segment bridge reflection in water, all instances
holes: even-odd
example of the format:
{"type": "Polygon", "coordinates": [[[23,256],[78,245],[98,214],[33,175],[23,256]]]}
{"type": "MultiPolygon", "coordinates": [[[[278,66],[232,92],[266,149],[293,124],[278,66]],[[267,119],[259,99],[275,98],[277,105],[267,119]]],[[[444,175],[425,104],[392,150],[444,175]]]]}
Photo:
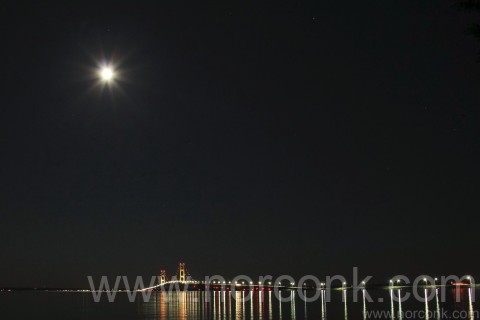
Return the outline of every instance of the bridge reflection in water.
{"type": "MultiPolygon", "coordinates": [[[[419,293],[427,297],[431,294],[433,300],[420,302],[415,299],[403,301],[394,297],[401,297],[408,293],[413,294],[409,290],[393,289],[385,290],[381,289],[369,291],[374,301],[367,301],[367,290],[361,290],[359,300],[355,302],[351,291],[336,291],[332,293],[332,301],[327,302],[326,290],[321,290],[319,300],[306,304],[298,295],[296,291],[286,291],[281,293],[283,298],[291,298],[281,302],[275,297],[272,291],[235,291],[232,296],[230,291],[205,291],[153,292],[149,302],[138,301],[139,319],[167,319],[171,320],[204,319],[257,320],[319,319],[326,320],[328,315],[329,320],[343,320],[368,319],[373,317],[368,311],[390,312],[383,315],[382,319],[406,320],[408,312],[424,311],[423,319],[438,320],[444,309],[451,314],[455,311],[464,311],[465,319],[471,320],[478,319],[479,312],[474,308],[474,289],[468,288],[456,288],[448,290],[447,301],[440,301],[440,288],[419,290],[419,293]],[[453,302],[458,293],[459,302],[453,302]]],[[[480,294],[478,288],[476,294],[480,294]]]]}
{"type": "MultiPolygon", "coordinates": [[[[252,292],[252,298],[248,299],[248,292],[242,291],[235,292],[233,298],[229,291],[214,291],[210,292],[198,291],[188,291],[186,292],[154,292],[149,302],[141,302],[141,313],[142,319],[178,319],[182,320],[191,319],[250,319],[269,320],[274,318],[273,311],[273,295],[271,291],[260,291],[252,292]]],[[[295,319],[296,318],[294,305],[293,303],[287,318],[295,319]]]]}

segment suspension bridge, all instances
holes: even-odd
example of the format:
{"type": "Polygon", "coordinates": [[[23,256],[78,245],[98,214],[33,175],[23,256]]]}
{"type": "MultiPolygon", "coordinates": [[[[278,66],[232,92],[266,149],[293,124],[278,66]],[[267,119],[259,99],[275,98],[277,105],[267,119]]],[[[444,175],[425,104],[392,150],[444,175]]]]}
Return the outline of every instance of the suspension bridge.
{"type": "MultiPolygon", "coordinates": [[[[223,280],[199,281],[193,278],[188,271],[184,262],[180,262],[176,274],[169,279],[165,269],[161,269],[160,272],[158,284],[147,288],[141,289],[138,291],[158,291],[163,290],[167,287],[175,286],[183,290],[203,291],[204,290],[232,290],[245,291],[250,290],[254,291],[265,290],[270,291],[274,288],[272,282],[256,283],[244,281],[235,281],[235,282],[223,280]]],[[[295,289],[297,288],[294,283],[290,283],[289,285],[285,286],[278,283],[277,286],[282,289],[295,289]]]]}

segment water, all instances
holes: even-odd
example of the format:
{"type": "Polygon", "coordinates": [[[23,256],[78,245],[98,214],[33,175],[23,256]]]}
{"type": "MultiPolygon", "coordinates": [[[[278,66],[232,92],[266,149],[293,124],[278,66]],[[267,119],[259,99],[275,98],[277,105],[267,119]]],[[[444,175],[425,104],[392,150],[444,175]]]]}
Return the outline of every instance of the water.
{"type": "MultiPolygon", "coordinates": [[[[331,291],[331,302],[326,301],[327,293],[322,293],[317,301],[306,303],[300,299],[298,293],[286,292],[281,293],[284,298],[290,297],[291,301],[280,303],[271,291],[255,292],[252,299],[247,301],[245,292],[237,292],[234,299],[228,292],[206,292],[153,293],[149,302],[143,302],[139,295],[135,302],[129,302],[127,295],[123,293],[119,294],[113,303],[108,302],[105,295],[98,303],[94,302],[92,295],[88,293],[20,292],[0,292],[0,319],[7,319],[117,319],[286,319],[343,319],[392,319],[390,312],[396,313],[394,319],[444,319],[449,317],[459,319],[479,319],[479,313],[474,300],[479,290],[464,288],[457,289],[446,288],[445,302],[442,298],[440,289],[418,290],[420,296],[432,294],[432,299],[427,303],[419,301],[412,296],[407,301],[399,302],[392,299],[392,293],[398,294],[398,290],[377,289],[363,292],[359,291],[356,303],[352,291],[331,291]],[[455,302],[456,293],[460,298],[459,302],[455,302]],[[368,301],[368,294],[374,302],[368,301]],[[376,317],[372,312],[377,312],[376,317]]],[[[402,294],[408,293],[412,294],[411,290],[403,289],[402,294]]]]}

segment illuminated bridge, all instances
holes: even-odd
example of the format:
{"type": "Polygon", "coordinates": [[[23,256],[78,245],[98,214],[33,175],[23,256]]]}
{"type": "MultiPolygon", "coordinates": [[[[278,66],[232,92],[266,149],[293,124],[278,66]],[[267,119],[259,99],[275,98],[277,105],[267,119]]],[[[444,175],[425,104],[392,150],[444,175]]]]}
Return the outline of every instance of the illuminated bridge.
{"type": "MultiPolygon", "coordinates": [[[[249,290],[256,291],[266,290],[271,291],[275,285],[270,281],[263,283],[258,282],[258,283],[243,281],[234,282],[225,280],[223,281],[218,280],[206,281],[198,281],[192,278],[186,267],[185,263],[181,262],[180,261],[176,274],[169,280],[165,269],[160,270],[159,282],[154,286],[143,289],[138,291],[157,291],[164,290],[168,287],[175,286],[183,290],[199,291],[208,290],[230,290],[245,291],[249,290]]],[[[289,285],[283,285],[277,282],[276,286],[280,289],[285,290],[297,289],[298,287],[293,283],[289,283],[289,285]]]]}

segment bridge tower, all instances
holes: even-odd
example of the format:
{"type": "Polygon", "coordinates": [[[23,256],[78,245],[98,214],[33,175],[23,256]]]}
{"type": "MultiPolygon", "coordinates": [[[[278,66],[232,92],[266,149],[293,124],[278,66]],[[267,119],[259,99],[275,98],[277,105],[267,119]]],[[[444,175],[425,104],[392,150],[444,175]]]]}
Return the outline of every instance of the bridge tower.
{"type": "Polygon", "coordinates": [[[166,283],[167,279],[166,271],[162,269],[161,271],[160,269],[160,285],[164,285],[166,283]]]}
{"type": "Polygon", "coordinates": [[[181,282],[185,282],[186,280],[186,274],[185,267],[185,263],[182,263],[182,261],[179,265],[179,281],[181,282]]]}

